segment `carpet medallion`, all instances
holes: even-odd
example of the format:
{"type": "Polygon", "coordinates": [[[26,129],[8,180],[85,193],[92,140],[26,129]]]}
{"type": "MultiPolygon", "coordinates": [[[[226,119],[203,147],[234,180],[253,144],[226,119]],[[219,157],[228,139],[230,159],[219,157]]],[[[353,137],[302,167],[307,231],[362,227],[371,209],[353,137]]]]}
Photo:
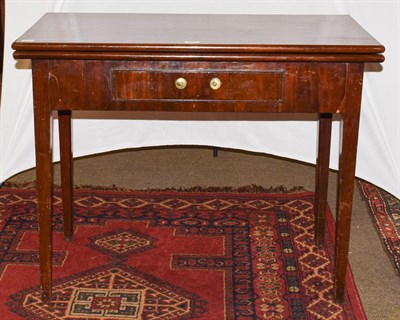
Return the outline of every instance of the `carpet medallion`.
{"type": "Polygon", "coordinates": [[[72,242],[64,242],[62,234],[61,203],[59,191],[54,193],[53,236],[54,249],[53,264],[53,301],[46,303],[40,299],[37,247],[36,196],[34,189],[0,189],[0,313],[3,319],[66,319],[203,319],[207,320],[238,319],[366,319],[350,272],[345,300],[341,306],[332,301],[333,220],[327,211],[329,226],[326,236],[326,246],[319,248],[313,245],[313,194],[306,192],[292,194],[193,192],[169,192],[104,191],[79,189],[75,191],[75,233],[72,242]]]}

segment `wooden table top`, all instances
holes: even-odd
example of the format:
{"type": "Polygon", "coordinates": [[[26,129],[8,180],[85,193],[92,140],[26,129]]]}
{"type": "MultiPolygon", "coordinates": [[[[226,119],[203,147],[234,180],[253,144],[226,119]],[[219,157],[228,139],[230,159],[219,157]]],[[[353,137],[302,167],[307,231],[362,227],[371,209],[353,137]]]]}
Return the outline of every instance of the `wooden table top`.
{"type": "Polygon", "coordinates": [[[89,52],[120,51],[149,51],[207,53],[213,52],[222,53],[230,52],[253,53],[324,53],[347,54],[376,54],[384,51],[384,47],[371,36],[355,21],[350,16],[342,15],[214,15],[192,14],[150,14],[108,13],[47,13],[29,30],[13,43],[13,48],[18,51],[84,51],[89,52]]]}

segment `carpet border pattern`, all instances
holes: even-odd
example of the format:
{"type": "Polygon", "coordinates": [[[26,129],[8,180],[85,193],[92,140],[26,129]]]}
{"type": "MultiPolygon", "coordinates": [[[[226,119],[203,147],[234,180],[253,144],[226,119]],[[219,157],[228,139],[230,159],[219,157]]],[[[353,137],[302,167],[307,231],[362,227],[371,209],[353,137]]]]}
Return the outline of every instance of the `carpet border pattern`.
{"type": "Polygon", "coordinates": [[[400,200],[383,190],[374,185],[363,180],[359,179],[358,184],[362,197],[367,202],[368,211],[385,251],[387,254],[397,274],[400,276],[400,200]]]}

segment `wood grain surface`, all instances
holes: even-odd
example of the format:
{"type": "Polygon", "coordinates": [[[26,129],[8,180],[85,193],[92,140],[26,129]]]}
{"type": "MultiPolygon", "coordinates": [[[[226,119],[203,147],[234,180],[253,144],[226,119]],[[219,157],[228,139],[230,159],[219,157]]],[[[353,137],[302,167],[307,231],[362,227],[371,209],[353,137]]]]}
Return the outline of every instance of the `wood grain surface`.
{"type": "Polygon", "coordinates": [[[103,58],[111,58],[110,52],[126,57],[127,53],[151,52],[155,53],[188,52],[192,54],[206,53],[221,54],[234,53],[253,54],[267,54],[285,53],[288,58],[294,59],[293,53],[318,56],[318,54],[327,53],[338,55],[359,53],[364,57],[365,61],[382,61],[383,57],[375,54],[384,52],[384,47],[372,37],[355,21],[350,16],[340,15],[236,15],[162,14],[52,13],[47,13],[30,29],[13,43],[16,58],[45,57],[83,58],[82,52],[103,52],[103,58]]]}

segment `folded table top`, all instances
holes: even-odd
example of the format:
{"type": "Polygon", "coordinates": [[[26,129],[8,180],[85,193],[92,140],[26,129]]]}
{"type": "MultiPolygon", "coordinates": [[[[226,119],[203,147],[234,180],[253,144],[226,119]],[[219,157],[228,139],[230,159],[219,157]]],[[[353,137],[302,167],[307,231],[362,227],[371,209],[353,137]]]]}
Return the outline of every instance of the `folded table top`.
{"type": "Polygon", "coordinates": [[[42,57],[51,56],[54,51],[67,53],[78,52],[159,52],[173,53],[260,54],[333,54],[337,55],[350,54],[365,55],[365,61],[384,61],[381,54],[385,48],[371,36],[355,21],[350,16],[342,15],[214,15],[192,14],[141,14],[119,13],[48,13],[12,44],[15,58],[34,58],[40,50],[42,57]]]}

